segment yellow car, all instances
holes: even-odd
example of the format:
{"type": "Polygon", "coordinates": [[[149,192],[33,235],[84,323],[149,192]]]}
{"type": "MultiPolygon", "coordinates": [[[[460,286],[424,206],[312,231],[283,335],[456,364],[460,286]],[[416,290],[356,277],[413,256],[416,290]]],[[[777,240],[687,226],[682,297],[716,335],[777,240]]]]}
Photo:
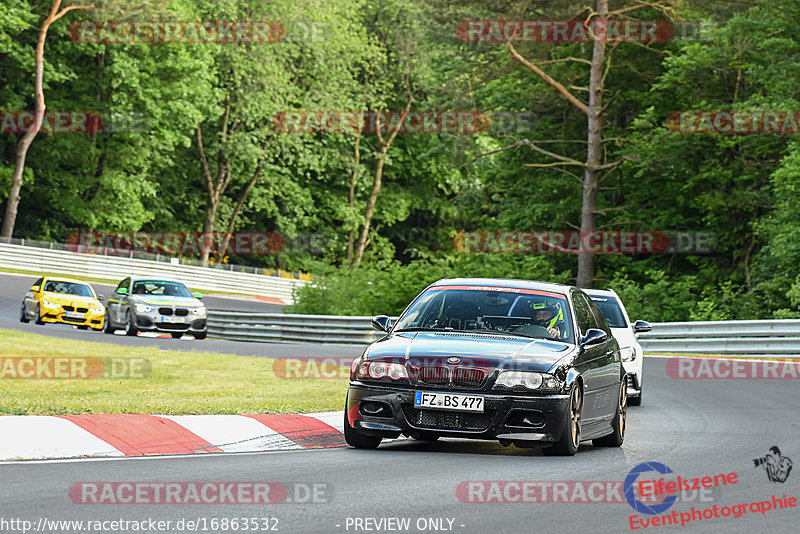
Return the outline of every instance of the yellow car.
{"type": "Polygon", "coordinates": [[[36,281],[26,294],[22,302],[20,316],[20,321],[24,323],[35,320],[36,324],[55,323],[61,323],[75,325],[82,329],[88,329],[101,330],[104,325],[105,307],[102,302],[102,296],[97,295],[90,284],[80,281],[66,278],[42,277],[36,281]]]}

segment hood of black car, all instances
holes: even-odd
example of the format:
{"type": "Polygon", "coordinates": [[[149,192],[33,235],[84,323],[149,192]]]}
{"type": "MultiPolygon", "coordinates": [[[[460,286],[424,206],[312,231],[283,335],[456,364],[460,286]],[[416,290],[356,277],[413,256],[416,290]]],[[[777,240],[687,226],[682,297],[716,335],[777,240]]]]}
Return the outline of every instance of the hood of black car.
{"type": "Polygon", "coordinates": [[[574,351],[574,345],[559,342],[512,336],[447,332],[409,332],[391,335],[372,344],[365,353],[365,357],[369,359],[411,364],[416,367],[420,365],[454,365],[496,368],[510,368],[543,372],[574,351]]]}

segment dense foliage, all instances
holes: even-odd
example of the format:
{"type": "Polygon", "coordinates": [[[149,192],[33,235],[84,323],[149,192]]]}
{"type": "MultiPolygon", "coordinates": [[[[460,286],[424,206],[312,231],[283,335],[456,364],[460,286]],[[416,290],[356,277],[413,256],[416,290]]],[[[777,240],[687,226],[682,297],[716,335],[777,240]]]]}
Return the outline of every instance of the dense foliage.
{"type": "MultiPolygon", "coordinates": [[[[451,276],[514,277],[574,282],[577,262],[574,254],[464,254],[453,248],[453,238],[459,231],[570,231],[580,225],[582,172],[530,147],[529,142],[577,162],[586,158],[586,118],[568,101],[512,58],[504,43],[466,43],[455,35],[458,21],[486,19],[583,19],[590,13],[577,2],[277,0],[268,4],[254,0],[219,1],[152,0],[131,11],[124,3],[97,2],[97,9],[72,12],[51,26],[45,51],[44,89],[48,110],[97,110],[141,115],[148,120],[140,131],[85,134],[38,134],[28,153],[15,236],[64,242],[72,232],[227,230],[325,236],[323,255],[296,246],[271,256],[230,256],[230,262],[313,272],[317,285],[300,290],[294,311],[308,313],[395,314],[430,281],[451,276]],[[401,134],[391,141],[371,133],[283,134],[272,124],[277,112],[299,110],[403,110],[407,105],[413,110],[478,110],[490,114],[523,112],[534,119],[474,134],[401,134]],[[277,20],[287,29],[284,40],[269,44],[98,44],[71,41],[68,27],[78,20],[277,20]],[[355,261],[360,231],[366,227],[363,262],[355,261]],[[377,169],[382,166],[379,193],[375,194],[377,169]],[[374,213],[367,208],[374,194],[374,213]]],[[[681,134],[668,129],[667,117],[679,110],[800,110],[800,5],[795,0],[705,1],[672,1],[623,15],[645,20],[670,18],[678,28],[691,28],[665,43],[610,43],[604,77],[604,162],[625,161],[605,174],[600,186],[596,221],[601,230],[680,232],[697,230],[715,235],[715,250],[704,254],[597,254],[594,286],[616,288],[634,317],[658,320],[800,317],[800,147],[794,135],[681,134]]],[[[6,0],[0,6],[0,110],[33,110],[34,46],[50,1],[6,0]]],[[[592,43],[523,43],[515,48],[586,102],[592,43]]],[[[0,134],[0,200],[5,203],[20,134],[0,134]]],[[[611,10],[642,3],[611,0],[611,10]]]]}

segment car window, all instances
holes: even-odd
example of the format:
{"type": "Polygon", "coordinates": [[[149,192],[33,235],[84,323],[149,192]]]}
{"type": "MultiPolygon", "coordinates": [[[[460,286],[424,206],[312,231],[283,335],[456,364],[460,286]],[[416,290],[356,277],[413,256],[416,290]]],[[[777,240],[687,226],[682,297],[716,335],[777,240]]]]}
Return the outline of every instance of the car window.
{"type": "Polygon", "coordinates": [[[591,309],[590,302],[583,293],[577,292],[573,292],[573,301],[579,329],[582,336],[591,328],[600,328],[591,309]]]}
{"type": "Polygon", "coordinates": [[[595,320],[596,326],[607,333],[607,334],[611,335],[611,330],[608,322],[606,318],[603,313],[597,305],[590,299],[589,301],[595,320]]]}
{"type": "Polygon", "coordinates": [[[628,325],[620,306],[619,302],[614,297],[598,296],[590,296],[591,299],[597,306],[605,317],[610,327],[615,328],[626,328],[628,325]]]}
{"type": "Polygon", "coordinates": [[[71,295],[93,297],[94,295],[92,289],[88,286],[89,285],[63,281],[48,281],[45,285],[44,291],[71,295]]]}
{"type": "Polygon", "coordinates": [[[183,297],[187,297],[191,298],[192,294],[184,284],[177,282],[153,280],[138,280],[133,283],[132,294],[139,295],[157,295],[183,297]]]}
{"type": "Polygon", "coordinates": [[[395,330],[414,329],[430,329],[464,331],[492,331],[514,333],[531,337],[539,337],[571,342],[573,338],[573,330],[566,298],[562,295],[548,292],[510,288],[475,286],[441,286],[430,289],[417,298],[397,323],[395,330]]]}
{"type": "Polygon", "coordinates": [[[130,278],[125,278],[127,279],[122,280],[117,287],[114,292],[116,293],[119,289],[123,288],[127,288],[130,282],[130,278]]]}

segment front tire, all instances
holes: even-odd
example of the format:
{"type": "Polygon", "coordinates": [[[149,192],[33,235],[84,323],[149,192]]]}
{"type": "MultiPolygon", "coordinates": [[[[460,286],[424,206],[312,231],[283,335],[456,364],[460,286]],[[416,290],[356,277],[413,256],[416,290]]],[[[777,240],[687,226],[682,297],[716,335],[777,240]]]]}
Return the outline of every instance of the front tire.
{"type": "Polygon", "coordinates": [[[617,412],[612,423],[613,432],[606,436],[593,440],[593,445],[599,447],[620,447],[623,443],[627,420],[627,405],[628,401],[627,394],[627,387],[624,380],[620,387],[620,392],[618,400],[617,412]]]}
{"type": "Polygon", "coordinates": [[[129,336],[137,336],[138,331],[133,321],[133,318],[130,310],[127,310],[125,320],[125,334],[129,336]]]}
{"type": "Polygon", "coordinates": [[[41,315],[41,305],[38,305],[36,311],[36,317],[35,324],[39,325],[43,325],[46,323],[42,320],[41,315]]]}
{"type": "Polygon", "coordinates": [[[103,331],[108,334],[113,334],[116,332],[116,328],[114,327],[112,322],[108,313],[107,312],[105,319],[105,323],[103,331]]]}
{"type": "Polygon", "coordinates": [[[344,412],[344,436],[347,444],[353,447],[361,449],[376,449],[380,444],[383,438],[372,436],[368,436],[360,433],[352,427],[350,425],[348,418],[347,411],[344,412]]]}
{"type": "Polygon", "coordinates": [[[29,323],[30,319],[27,315],[24,302],[23,302],[21,307],[20,318],[19,317],[20,322],[25,323],[29,323]]]}
{"type": "Polygon", "coordinates": [[[550,447],[543,449],[543,454],[547,456],[573,456],[577,452],[581,436],[581,424],[583,397],[580,384],[576,383],[571,391],[569,405],[566,411],[566,420],[565,427],[560,440],[550,447]]]}
{"type": "Polygon", "coordinates": [[[183,333],[181,332],[171,332],[171,337],[174,339],[180,339],[183,337],[183,333]]]}
{"type": "Polygon", "coordinates": [[[206,339],[207,335],[207,331],[203,331],[198,333],[193,334],[194,338],[197,340],[202,340],[206,339]]]}

